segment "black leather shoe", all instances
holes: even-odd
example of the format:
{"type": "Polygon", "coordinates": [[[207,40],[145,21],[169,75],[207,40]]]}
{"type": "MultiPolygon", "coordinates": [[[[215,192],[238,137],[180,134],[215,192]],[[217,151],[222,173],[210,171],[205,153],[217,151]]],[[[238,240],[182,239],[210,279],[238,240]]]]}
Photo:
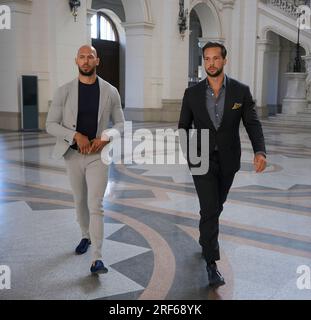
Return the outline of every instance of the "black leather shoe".
{"type": "Polygon", "coordinates": [[[209,282],[209,286],[213,288],[217,288],[220,286],[225,285],[225,283],[224,279],[218,270],[217,267],[216,263],[210,263],[212,264],[207,264],[206,268],[208,275],[209,282]]]}
{"type": "Polygon", "coordinates": [[[90,269],[91,273],[94,274],[103,274],[108,272],[108,270],[104,265],[104,263],[100,260],[96,260],[92,265],[90,269]]]}
{"type": "Polygon", "coordinates": [[[79,244],[76,248],[75,251],[77,255],[81,255],[85,253],[88,249],[88,248],[91,243],[92,242],[88,239],[85,238],[81,240],[79,244]]]}

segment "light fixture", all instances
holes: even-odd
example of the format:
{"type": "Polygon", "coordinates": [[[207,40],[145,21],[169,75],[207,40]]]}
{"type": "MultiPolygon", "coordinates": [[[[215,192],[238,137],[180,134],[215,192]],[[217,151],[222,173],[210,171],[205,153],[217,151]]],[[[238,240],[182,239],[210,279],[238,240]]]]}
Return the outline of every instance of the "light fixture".
{"type": "Polygon", "coordinates": [[[184,39],[185,35],[185,33],[188,27],[187,28],[187,23],[188,9],[185,10],[184,7],[184,0],[179,0],[179,16],[178,20],[179,30],[181,37],[182,41],[184,39]]]}
{"type": "Polygon", "coordinates": [[[71,12],[74,17],[74,21],[76,22],[76,20],[78,13],[78,9],[81,5],[80,1],[78,0],[69,0],[69,7],[70,5],[71,12]]]}

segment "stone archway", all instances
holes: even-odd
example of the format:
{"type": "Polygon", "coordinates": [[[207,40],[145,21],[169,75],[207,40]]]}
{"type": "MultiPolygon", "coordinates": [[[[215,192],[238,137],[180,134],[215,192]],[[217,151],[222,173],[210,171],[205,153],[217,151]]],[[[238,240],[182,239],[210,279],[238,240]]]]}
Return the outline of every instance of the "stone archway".
{"type": "Polygon", "coordinates": [[[145,103],[144,81],[147,77],[145,75],[147,71],[140,67],[145,64],[139,60],[145,58],[140,56],[139,52],[145,52],[149,49],[150,33],[153,27],[152,20],[150,0],[133,0],[129,1],[121,0],[116,1],[104,0],[89,0],[88,5],[91,5],[93,9],[104,11],[114,22],[119,32],[121,49],[120,56],[120,93],[125,107],[143,107],[145,103]]]}
{"type": "Polygon", "coordinates": [[[121,25],[126,21],[125,11],[121,0],[116,1],[98,0],[89,0],[89,5],[93,6],[89,11],[89,15],[93,16],[95,14],[102,13],[109,18],[113,25],[115,29],[118,36],[118,43],[114,43],[104,42],[100,40],[91,40],[92,44],[99,50],[102,57],[107,57],[110,62],[106,70],[104,60],[101,70],[104,75],[105,70],[110,71],[110,75],[114,65],[116,71],[113,72],[114,76],[112,78],[117,79],[117,83],[116,87],[120,90],[119,91],[121,98],[122,106],[125,107],[125,93],[126,53],[126,37],[124,27],[121,25]],[[110,54],[114,52],[114,55],[110,54]],[[111,50],[108,49],[111,47],[111,50]]]}
{"type": "Polygon", "coordinates": [[[202,38],[202,27],[199,19],[196,10],[192,10],[190,13],[189,17],[189,67],[188,82],[188,86],[194,85],[200,81],[202,74],[201,70],[202,66],[202,51],[199,45],[199,39],[202,38]]]}
{"type": "Polygon", "coordinates": [[[216,7],[212,1],[200,0],[193,0],[190,5],[190,11],[195,10],[200,22],[202,29],[202,38],[219,40],[222,39],[223,32],[222,29],[222,25],[221,20],[216,7]]]}
{"type": "MultiPolygon", "coordinates": [[[[195,0],[190,3],[190,21],[189,23],[190,27],[194,24],[199,24],[196,29],[200,28],[201,36],[196,39],[197,40],[193,39],[193,34],[190,34],[189,39],[189,84],[192,85],[193,79],[193,75],[196,74],[197,76],[196,81],[202,80],[206,75],[203,65],[203,56],[201,50],[198,48],[202,48],[208,41],[213,41],[217,42],[224,43],[223,33],[222,28],[221,20],[216,7],[212,1],[200,0],[195,0]],[[193,60],[193,55],[197,55],[201,62],[198,66],[193,60]],[[196,65],[198,69],[197,72],[193,69],[196,65]],[[197,22],[194,20],[198,20],[197,22]]],[[[197,33],[198,33],[198,30],[192,30],[197,33]]]]}
{"type": "MultiPolygon", "coordinates": [[[[260,39],[257,40],[257,62],[256,91],[257,105],[260,117],[265,118],[270,115],[275,115],[282,112],[282,104],[286,91],[287,82],[285,78],[285,72],[293,72],[293,68],[296,51],[296,47],[297,35],[295,30],[288,30],[277,25],[267,25],[261,29],[260,35],[260,39]]],[[[307,43],[302,40],[300,50],[302,56],[308,55],[310,51],[307,43]]]]}
{"type": "Polygon", "coordinates": [[[135,23],[137,22],[152,23],[152,18],[150,0],[133,0],[129,1],[125,0],[121,0],[124,8],[127,23],[135,23]]]}
{"type": "Polygon", "coordinates": [[[116,13],[123,22],[131,23],[136,22],[152,22],[151,7],[150,0],[133,0],[129,1],[125,0],[118,1],[122,4],[123,9],[123,13],[122,11],[115,10],[117,6],[112,1],[100,0],[87,0],[87,9],[92,10],[90,9],[94,9],[105,8],[111,10],[116,13]]]}
{"type": "MultiPolygon", "coordinates": [[[[286,30],[286,29],[276,25],[269,25],[261,29],[260,35],[260,39],[267,40],[269,37],[269,33],[272,32],[284,38],[293,43],[297,43],[297,30],[286,30]]],[[[311,54],[311,49],[310,40],[302,34],[300,36],[300,45],[305,51],[307,56],[311,54]]]]}

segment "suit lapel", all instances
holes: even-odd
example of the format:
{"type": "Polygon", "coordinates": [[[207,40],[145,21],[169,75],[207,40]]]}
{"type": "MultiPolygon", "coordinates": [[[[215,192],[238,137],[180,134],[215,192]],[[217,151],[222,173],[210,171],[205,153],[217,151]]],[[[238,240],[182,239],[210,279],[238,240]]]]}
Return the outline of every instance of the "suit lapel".
{"type": "Polygon", "coordinates": [[[227,75],[226,80],[226,91],[224,107],[224,111],[222,120],[221,124],[219,128],[220,129],[224,126],[229,114],[230,109],[232,105],[232,101],[233,95],[231,82],[229,77],[227,75]]]}
{"type": "Polygon", "coordinates": [[[102,115],[106,105],[107,105],[108,99],[108,90],[106,90],[104,81],[99,77],[98,77],[100,93],[99,103],[98,118],[98,124],[100,121],[100,119],[102,115]]]}
{"type": "Polygon", "coordinates": [[[78,90],[79,84],[79,80],[77,77],[72,83],[71,91],[70,92],[70,106],[72,110],[73,116],[75,120],[75,122],[77,122],[78,112],[78,97],[79,93],[78,90]]]}

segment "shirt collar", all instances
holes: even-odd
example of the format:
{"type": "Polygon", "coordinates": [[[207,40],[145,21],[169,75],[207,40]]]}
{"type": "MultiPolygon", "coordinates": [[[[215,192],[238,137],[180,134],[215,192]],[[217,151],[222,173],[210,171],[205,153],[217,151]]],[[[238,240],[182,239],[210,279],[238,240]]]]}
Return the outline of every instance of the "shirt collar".
{"type": "MultiPolygon", "coordinates": [[[[227,79],[226,73],[224,76],[224,80],[222,86],[222,88],[226,89],[227,79]]],[[[207,88],[211,88],[209,83],[208,78],[206,78],[206,82],[207,88]]]]}

